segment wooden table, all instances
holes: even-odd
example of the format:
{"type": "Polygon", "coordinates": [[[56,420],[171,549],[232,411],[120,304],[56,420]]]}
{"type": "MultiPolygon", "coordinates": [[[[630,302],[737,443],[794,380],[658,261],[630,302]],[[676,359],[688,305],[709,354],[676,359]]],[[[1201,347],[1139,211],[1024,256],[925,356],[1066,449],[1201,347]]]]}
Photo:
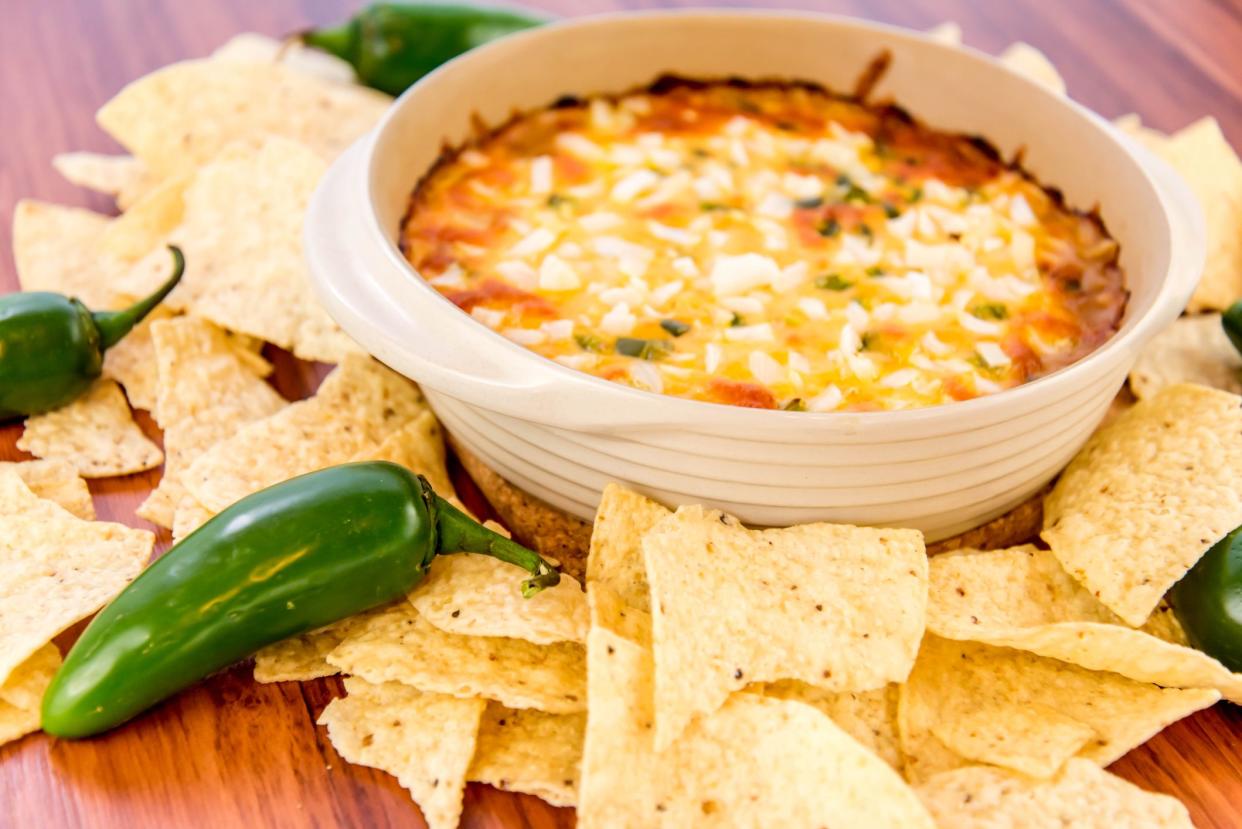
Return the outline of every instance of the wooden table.
{"type": "MultiPolygon", "coordinates": [[[[0,827],[243,827],[422,826],[418,811],[390,775],[343,763],[314,722],[323,706],[341,690],[337,680],[269,685],[254,684],[246,667],[214,677],[110,736],[69,744],[36,734],[0,749],[0,827]]],[[[24,195],[108,211],[108,202],[75,189],[55,175],[48,162],[57,151],[117,149],[93,124],[94,110],[132,78],[179,59],[205,54],[234,33],[250,30],[274,35],[334,20],[359,4],[350,0],[216,0],[195,4],[140,0],[10,0],[0,27],[0,96],[5,132],[0,154],[0,293],[18,287],[9,255],[11,212],[24,195]]],[[[995,53],[1019,38],[1044,49],[1065,76],[1073,97],[1109,117],[1135,111],[1153,126],[1171,131],[1206,113],[1215,114],[1236,147],[1242,144],[1242,6],[1237,0],[1027,0],[1002,3],[959,0],[841,0],[781,4],[857,15],[924,29],[949,18],[963,25],[966,43],[995,53]]],[[[1143,786],[1182,798],[1200,829],[1242,827],[1242,708],[1221,704],[1173,726],[1111,767],[1113,771],[1143,786]]],[[[466,793],[464,827],[571,827],[572,811],[552,809],[535,799],[472,784],[466,793]]],[[[149,527],[132,512],[159,477],[153,473],[91,483],[100,518],[149,527]]],[[[277,354],[276,385],[291,399],[308,395],[324,371],[277,354]]],[[[672,2],[531,2],[560,14],[599,12],[624,7],[647,8],[672,2]]],[[[0,460],[24,457],[14,446],[20,427],[0,428],[0,460]]],[[[158,432],[142,412],[139,419],[154,437],[158,432]]],[[[457,476],[470,498],[470,483],[458,469],[457,476]]]]}

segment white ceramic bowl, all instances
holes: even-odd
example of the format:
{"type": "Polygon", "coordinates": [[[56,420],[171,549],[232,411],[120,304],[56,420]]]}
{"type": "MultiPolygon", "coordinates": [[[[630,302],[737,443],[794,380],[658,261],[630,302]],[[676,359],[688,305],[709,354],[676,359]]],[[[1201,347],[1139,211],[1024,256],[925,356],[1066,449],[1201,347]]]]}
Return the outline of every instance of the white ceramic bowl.
{"type": "Polygon", "coordinates": [[[307,215],[306,245],[313,278],[324,304],[345,330],[376,357],[420,383],[441,420],[462,443],[511,483],[572,514],[590,519],[605,483],[619,480],[670,505],[699,502],[718,506],[755,525],[783,525],[814,520],[915,527],[935,541],[1002,514],[1040,488],[1064,466],[1101,420],[1144,342],[1178,315],[1196,284],[1204,254],[1202,219],[1193,197],[1176,175],[1085,109],[1010,71],[979,52],[939,44],[923,35],[877,24],[818,15],[710,10],[616,15],[567,21],[505,38],[447,64],[405,92],[379,127],[340,158],[323,181],[307,215]],[[469,137],[474,114],[496,124],[514,111],[542,107],[562,95],[623,91],[670,72],[686,76],[803,79],[848,90],[867,63],[885,48],[894,59],[875,96],[889,96],[934,127],[983,135],[1007,155],[1025,146],[1025,164],[1041,181],[1061,187],[1072,206],[1097,205],[1117,241],[1132,294],[1121,331],[1100,349],[1070,367],[1003,393],[949,405],[901,412],[813,414],[744,409],[652,394],[571,370],[518,346],[459,311],[416,275],[395,244],[408,196],[444,146],[469,137]]]}

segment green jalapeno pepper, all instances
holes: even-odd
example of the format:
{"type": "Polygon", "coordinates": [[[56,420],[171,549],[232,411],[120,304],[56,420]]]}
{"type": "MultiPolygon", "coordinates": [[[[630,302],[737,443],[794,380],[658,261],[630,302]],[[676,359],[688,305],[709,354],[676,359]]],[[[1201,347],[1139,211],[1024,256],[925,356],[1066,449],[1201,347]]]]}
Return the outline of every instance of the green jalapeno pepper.
{"type": "Polygon", "coordinates": [[[1242,300],[1232,304],[1222,315],[1222,326],[1226,334],[1237,351],[1242,354],[1242,300]]]}
{"type": "Polygon", "coordinates": [[[1227,535],[1210,549],[1170,591],[1169,598],[1175,613],[1193,646],[1215,658],[1232,671],[1242,671],[1242,526],[1227,535]]]}
{"type": "Polygon", "coordinates": [[[174,262],[173,274],[154,294],[123,310],[92,312],[77,299],[50,292],[21,292],[0,297],[0,422],[16,417],[36,414],[64,406],[82,394],[101,373],[104,352],[118,342],[156,307],[179,282],[184,270],[184,260],[180,250],[170,246],[174,262]]]}
{"type": "Polygon", "coordinates": [[[559,582],[559,572],[533,552],[480,525],[435,494],[424,479],[395,464],[377,461],[348,464],[303,475],[246,497],[213,518],[146,569],[92,621],[68,655],[43,698],[43,730],[60,737],[84,737],[111,729],[204,677],[245,658],[268,644],[318,628],[403,596],[422,579],[436,554],[462,551],[484,553],[525,569],[533,576],[522,584],[526,596],[559,582]]]}
{"type": "Polygon", "coordinates": [[[302,42],[336,55],[352,65],[361,83],[392,95],[398,95],[436,67],[469,50],[502,36],[547,22],[547,18],[527,11],[462,4],[433,3],[374,3],[340,26],[310,30],[297,36],[302,42]]]}

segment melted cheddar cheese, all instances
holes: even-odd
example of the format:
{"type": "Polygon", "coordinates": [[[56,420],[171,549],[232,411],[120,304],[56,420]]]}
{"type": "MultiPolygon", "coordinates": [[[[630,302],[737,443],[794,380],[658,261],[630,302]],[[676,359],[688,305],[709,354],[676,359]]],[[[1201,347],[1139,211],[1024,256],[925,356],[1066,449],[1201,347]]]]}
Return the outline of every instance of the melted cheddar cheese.
{"type": "Polygon", "coordinates": [[[571,102],[521,116],[441,161],[415,191],[401,239],[408,259],[424,278],[480,323],[565,366],[655,392],[736,405],[817,411],[906,409],[996,393],[1069,364],[1097,347],[1117,329],[1127,299],[1116,246],[1096,217],[1071,211],[1014,165],[1005,165],[980,141],[930,130],[893,107],[872,107],[807,86],[665,83],[643,93],[571,102]]]}

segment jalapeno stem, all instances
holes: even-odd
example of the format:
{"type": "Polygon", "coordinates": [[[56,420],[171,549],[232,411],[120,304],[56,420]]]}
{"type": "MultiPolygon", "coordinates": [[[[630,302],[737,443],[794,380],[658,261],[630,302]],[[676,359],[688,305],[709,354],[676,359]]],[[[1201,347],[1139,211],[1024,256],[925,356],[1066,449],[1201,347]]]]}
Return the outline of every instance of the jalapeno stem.
{"type": "Polygon", "coordinates": [[[352,61],[356,36],[356,28],[352,22],[348,22],[339,26],[307,30],[296,34],[292,37],[304,44],[318,48],[347,61],[352,61]]]}
{"type": "Polygon", "coordinates": [[[522,595],[527,598],[559,583],[560,572],[536,553],[478,523],[437,494],[434,498],[434,510],[436,525],[436,553],[471,552],[485,554],[522,568],[531,573],[533,577],[522,582],[522,595]]]}
{"type": "Polygon", "coordinates": [[[185,265],[184,256],[178,247],[169,244],[168,248],[173,258],[173,274],[154,293],[123,310],[94,312],[92,316],[100,336],[100,348],[105,350],[113,346],[123,338],[153,310],[178,284],[183,274],[185,265]]]}

